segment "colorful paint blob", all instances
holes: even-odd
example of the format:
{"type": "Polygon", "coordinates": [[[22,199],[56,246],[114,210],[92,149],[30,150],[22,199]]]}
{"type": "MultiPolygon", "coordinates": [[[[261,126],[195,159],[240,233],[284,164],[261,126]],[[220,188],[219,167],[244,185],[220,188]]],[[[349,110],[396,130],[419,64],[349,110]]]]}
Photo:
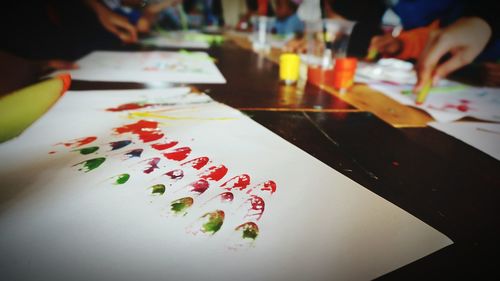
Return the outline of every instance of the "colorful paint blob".
{"type": "Polygon", "coordinates": [[[258,237],[259,233],[259,229],[257,225],[253,222],[249,222],[242,224],[235,228],[235,231],[241,231],[241,236],[244,239],[249,239],[254,240],[258,237]]]}
{"type": "Polygon", "coordinates": [[[109,145],[111,146],[112,150],[112,151],[120,149],[132,143],[132,141],[130,140],[124,140],[120,141],[110,142],[109,145]]]}
{"type": "Polygon", "coordinates": [[[82,165],[82,168],[78,169],[80,171],[88,172],[93,170],[97,168],[103,163],[105,162],[106,158],[102,157],[98,157],[100,158],[96,158],[80,162],[72,166],[82,165]]]}
{"type": "Polygon", "coordinates": [[[172,160],[177,161],[181,161],[187,158],[191,152],[191,148],[187,147],[183,147],[175,149],[173,151],[163,154],[166,158],[172,160]]]}
{"type": "Polygon", "coordinates": [[[115,183],[113,184],[118,185],[122,185],[124,184],[129,180],[130,176],[129,174],[125,173],[123,174],[121,174],[115,177],[115,183]]]}
{"type": "Polygon", "coordinates": [[[242,190],[246,188],[250,183],[250,177],[246,174],[241,174],[243,175],[236,176],[230,179],[221,185],[222,188],[226,188],[228,190],[235,189],[242,190]]]}
{"type": "Polygon", "coordinates": [[[209,187],[209,182],[203,179],[201,179],[197,181],[190,184],[191,189],[189,190],[192,192],[194,192],[200,194],[204,193],[209,187]]]}
{"type": "Polygon", "coordinates": [[[117,107],[113,108],[107,108],[106,111],[113,112],[120,112],[124,111],[140,109],[152,106],[152,104],[142,103],[126,103],[128,104],[123,104],[117,107]]]}
{"type": "Polygon", "coordinates": [[[179,180],[183,178],[184,176],[184,172],[182,170],[178,169],[174,170],[173,170],[166,173],[164,175],[168,176],[170,179],[175,180],[179,180]]]}
{"type": "Polygon", "coordinates": [[[201,179],[216,181],[218,181],[224,177],[227,174],[228,170],[224,165],[221,165],[217,166],[213,166],[209,168],[201,175],[200,176],[201,179]]]}
{"type": "Polygon", "coordinates": [[[138,122],[122,126],[114,129],[114,131],[118,134],[131,133],[137,135],[141,141],[145,143],[161,139],[165,135],[158,129],[158,122],[153,121],[139,120],[138,122]]]}
{"type": "Polygon", "coordinates": [[[151,191],[152,189],[151,193],[154,194],[158,195],[162,195],[164,194],[166,189],[165,185],[161,184],[157,184],[150,187],[151,191]]]}
{"type": "Polygon", "coordinates": [[[176,141],[170,141],[172,142],[162,143],[156,143],[151,145],[151,147],[155,149],[160,151],[163,150],[171,148],[178,144],[178,142],[176,141]]]}
{"type": "Polygon", "coordinates": [[[88,136],[90,137],[79,138],[81,139],[76,139],[63,143],[58,143],[68,147],[80,147],[91,143],[97,139],[97,137],[93,136],[88,136]]]}
{"type": "Polygon", "coordinates": [[[193,198],[189,197],[185,197],[171,202],[171,211],[176,214],[185,214],[187,209],[191,207],[192,206],[194,201],[193,198]]]}
{"type": "Polygon", "coordinates": [[[155,158],[150,159],[148,163],[149,167],[148,167],[143,171],[145,174],[149,174],[154,171],[154,170],[159,168],[158,165],[159,161],[160,163],[160,159],[159,157],[155,157],[155,158]]]}
{"type": "Polygon", "coordinates": [[[98,148],[100,147],[95,146],[94,147],[80,148],[82,149],[72,150],[74,151],[78,151],[83,155],[87,155],[95,152],[100,149],[98,148]]]}
{"type": "Polygon", "coordinates": [[[250,205],[250,207],[246,216],[244,217],[256,217],[256,220],[259,220],[262,216],[264,212],[265,208],[265,202],[262,198],[258,196],[252,195],[247,201],[250,205]]]}
{"type": "Polygon", "coordinates": [[[207,221],[202,225],[201,230],[203,233],[215,234],[218,230],[219,231],[222,226],[224,221],[225,215],[224,211],[220,210],[216,210],[216,211],[208,213],[207,213],[200,218],[200,219],[207,221]]]}
{"type": "Polygon", "coordinates": [[[129,159],[132,158],[137,157],[138,159],[141,155],[143,151],[143,149],[135,149],[130,151],[124,154],[130,157],[129,158],[129,159]]]}
{"type": "Polygon", "coordinates": [[[182,163],[181,166],[183,166],[189,164],[191,165],[191,167],[197,170],[199,170],[205,166],[209,162],[209,158],[207,157],[201,157],[182,163]]]}

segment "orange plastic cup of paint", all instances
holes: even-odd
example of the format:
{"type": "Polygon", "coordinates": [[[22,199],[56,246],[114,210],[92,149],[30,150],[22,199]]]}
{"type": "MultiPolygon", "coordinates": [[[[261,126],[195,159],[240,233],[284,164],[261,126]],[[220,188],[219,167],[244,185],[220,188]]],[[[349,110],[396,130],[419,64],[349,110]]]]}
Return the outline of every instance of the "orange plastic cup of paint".
{"type": "Polygon", "coordinates": [[[357,58],[339,58],[335,60],[333,75],[333,87],[339,91],[344,92],[348,89],[353,85],[357,64],[357,58]]]}

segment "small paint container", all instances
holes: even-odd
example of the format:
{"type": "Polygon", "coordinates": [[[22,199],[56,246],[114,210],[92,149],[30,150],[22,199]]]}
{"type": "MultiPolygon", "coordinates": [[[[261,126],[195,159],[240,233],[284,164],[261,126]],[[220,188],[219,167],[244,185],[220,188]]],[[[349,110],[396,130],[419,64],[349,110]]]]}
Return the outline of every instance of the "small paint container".
{"type": "Polygon", "coordinates": [[[300,69],[300,58],[297,54],[289,53],[285,53],[281,55],[279,60],[280,64],[279,70],[280,80],[284,82],[286,85],[290,85],[296,83],[299,77],[300,69]]]}
{"type": "Polygon", "coordinates": [[[333,75],[333,79],[332,83],[334,88],[342,94],[346,92],[353,84],[357,65],[357,58],[337,58],[334,63],[333,75]]]}

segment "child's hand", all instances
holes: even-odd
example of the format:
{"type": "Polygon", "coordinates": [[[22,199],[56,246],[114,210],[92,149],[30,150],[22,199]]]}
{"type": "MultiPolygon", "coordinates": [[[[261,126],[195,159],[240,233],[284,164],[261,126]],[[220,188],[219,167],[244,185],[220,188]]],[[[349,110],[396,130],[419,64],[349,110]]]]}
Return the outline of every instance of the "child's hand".
{"type": "Polygon", "coordinates": [[[381,55],[385,57],[391,57],[395,56],[401,52],[403,47],[403,44],[401,40],[389,34],[378,36],[374,36],[371,41],[370,45],[369,50],[375,50],[381,55]]]}

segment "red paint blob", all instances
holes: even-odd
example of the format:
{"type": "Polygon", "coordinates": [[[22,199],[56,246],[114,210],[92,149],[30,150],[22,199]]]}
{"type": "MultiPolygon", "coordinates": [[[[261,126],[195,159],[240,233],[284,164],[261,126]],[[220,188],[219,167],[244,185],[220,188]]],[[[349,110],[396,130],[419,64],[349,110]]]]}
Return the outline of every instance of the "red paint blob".
{"type": "Polygon", "coordinates": [[[189,185],[192,187],[191,190],[193,192],[197,192],[195,193],[201,194],[205,192],[209,187],[209,185],[208,181],[201,179],[189,185]]]}
{"type": "Polygon", "coordinates": [[[226,188],[227,190],[236,189],[234,188],[241,190],[245,189],[250,183],[250,177],[246,174],[241,174],[243,175],[236,176],[230,179],[221,185],[221,187],[226,188]]]}
{"type": "Polygon", "coordinates": [[[109,108],[105,110],[107,111],[114,112],[118,112],[130,110],[140,109],[145,108],[151,106],[151,104],[132,103],[126,103],[128,104],[123,104],[115,108],[109,108]]]}
{"type": "Polygon", "coordinates": [[[183,147],[175,149],[171,152],[163,154],[167,159],[178,161],[182,161],[182,160],[186,159],[191,152],[191,148],[187,147],[183,147]]]}
{"type": "Polygon", "coordinates": [[[256,220],[259,220],[262,216],[264,212],[265,208],[265,201],[260,197],[253,195],[248,199],[248,200],[250,204],[250,207],[246,216],[245,217],[257,216],[256,220]]]}
{"type": "Polygon", "coordinates": [[[159,168],[158,165],[159,161],[160,163],[160,158],[158,157],[156,157],[149,160],[148,164],[150,166],[143,171],[145,174],[149,174],[154,171],[154,170],[159,168]]]}
{"type": "Polygon", "coordinates": [[[219,195],[221,199],[222,202],[232,202],[234,200],[234,196],[233,193],[229,192],[224,192],[219,195]]]}
{"type": "Polygon", "coordinates": [[[262,188],[259,190],[264,191],[270,191],[272,195],[276,190],[276,183],[274,181],[270,180],[264,183],[262,188]]]}
{"type": "Polygon", "coordinates": [[[224,165],[221,165],[217,166],[213,166],[207,169],[200,177],[200,178],[208,180],[217,181],[218,181],[224,177],[227,174],[228,170],[224,165]]]}
{"type": "Polygon", "coordinates": [[[167,173],[163,174],[169,177],[173,180],[179,180],[183,178],[184,174],[184,172],[182,170],[178,169],[167,172],[167,173]]]}
{"type": "Polygon", "coordinates": [[[160,143],[152,144],[151,147],[157,150],[163,150],[171,148],[178,144],[178,142],[176,141],[172,141],[170,142],[164,143],[160,143]]]}
{"type": "Polygon", "coordinates": [[[207,157],[199,157],[181,164],[181,166],[183,166],[189,164],[191,165],[191,167],[197,170],[199,170],[205,166],[209,161],[209,158],[207,157]]]}
{"type": "Polygon", "coordinates": [[[91,137],[87,137],[73,140],[63,143],[59,143],[57,144],[62,144],[67,147],[80,147],[85,145],[91,143],[97,139],[97,137],[93,136],[89,136],[91,137]]]}
{"type": "Polygon", "coordinates": [[[160,139],[165,135],[158,129],[158,122],[153,121],[139,120],[138,122],[131,124],[125,125],[121,127],[115,128],[114,131],[119,134],[127,133],[131,133],[136,135],[145,143],[160,139]]]}

